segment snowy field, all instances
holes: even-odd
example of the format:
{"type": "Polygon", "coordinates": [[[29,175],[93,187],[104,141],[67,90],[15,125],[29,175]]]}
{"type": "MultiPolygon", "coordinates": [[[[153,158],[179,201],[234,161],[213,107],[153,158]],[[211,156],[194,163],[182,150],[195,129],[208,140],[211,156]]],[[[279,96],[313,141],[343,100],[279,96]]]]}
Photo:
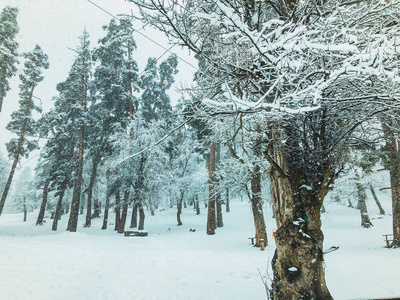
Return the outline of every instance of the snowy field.
{"type": "MultiPolygon", "coordinates": [[[[124,237],[114,232],[111,224],[106,232],[99,229],[101,220],[95,220],[93,228],[82,228],[83,219],[80,215],[79,233],[65,232],[67,217],[60,221],[59,232],[51,232],[51,221],[40,227],[35,226],[36,212],[28,215],[28,222],[22,223],[22,214],[3,214],[0,218],[0,300],[49,299],[55,300],[96,299],[171,299],[175,300],[184,299],[266,299],[265,289],[259,274],[267,275],[267,267],[273,255],[274,241],[270,239],[269,245],[264,252],[251,246],[248,238],[254,233],[250,205],[246,202],[232,202],[230,213],[224,213],[224,227],[217,230],[216,236],[206,236],[206,210],[197,216],[191,208],[185,209],[182,216],[183,226],[177,227],[175,221],[175,210],[157,211],[155,216],[146,215],[146,229],[149,233],[148,237],[124,237]],[[197,231],[189,232],[192,228],[197,231]]],[[[359,211],[336,203],[326,204],[327,212],[322,217],[326,248],[335,245],[340,246],[339,250],[326,255],[326,274],[328,287],[335,299],[358,299],[392,297],[400,297],[400,249],[385,249],[382,234],[391,233],[391,216],[387,215],[382,218],[378,215],[373,202],[369,199],[368,204],[374,228],[361,229],[359,211]]],[[[270,208],[266,207],[265,214],[269,233],[275,227],[270,208]]],[[[384,208],[390,213],[390,201],[383,201],[384,208]]]]}

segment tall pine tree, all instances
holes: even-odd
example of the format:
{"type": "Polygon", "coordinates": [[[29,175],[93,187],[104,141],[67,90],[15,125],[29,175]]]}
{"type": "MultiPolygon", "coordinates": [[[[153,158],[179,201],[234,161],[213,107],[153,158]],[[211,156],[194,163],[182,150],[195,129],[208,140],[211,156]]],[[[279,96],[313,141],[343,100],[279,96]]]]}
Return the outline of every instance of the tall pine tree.
{"type": "Polygon", "coordinates": [[[23,74],[20,75],[21,84],[20,85],[20,92],[19,109],[12,113],[12,121],[7,125],[7,129],[18,135],[18,138],[14,138],[6,145],[9,155],[9,157],[14,159],[7,182],[3,191],[0,203],[0,215],[1,215],[13,179],[14,173],[21,156],[28,157],[31,151],[38,148],[37,140],[28,140],[25,136],[32,136],[36,134],[37,130],[36,122],[32,117],[32,111],[34,110],[41,111],[40,107],[36,106],[34,102],[34,91],[39,82],[43,81],[42,70],[49,67],[47,54],[44,54],[40,46],[36,45],[33,51],[22,55],[26,59],[23,74]]]}

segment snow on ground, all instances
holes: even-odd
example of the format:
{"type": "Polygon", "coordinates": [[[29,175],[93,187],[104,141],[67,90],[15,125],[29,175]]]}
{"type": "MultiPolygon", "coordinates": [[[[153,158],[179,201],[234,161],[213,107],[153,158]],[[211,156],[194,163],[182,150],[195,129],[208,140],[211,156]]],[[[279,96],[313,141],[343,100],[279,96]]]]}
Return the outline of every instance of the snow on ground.
{"type": "MultiPolygon", "coordinates": [[[[232,202],[230,213],[224,213],[224,227],[217,230],[216,236],[205,235],[206,211],[197,216],[191,208],[185,209],[182,218],[184,225],[179,227],[175,225],[175,210],[157,211],[155,216],[146,216],[146,229],[149,233],[149,237],[124,237],[114,232],[111,224],[108,230],[100,230],[102,220],[96,220],[92,228],[82,228],[83,216],[80,216],[79,233],[65,232],[67,217],[60,221],[60,231],[51,232],[51,221],[47,220],[44,226],[35,226],[36,213],[29,214],[27,223],[22,223],[22,214],[3,214],[0,218],[0,298],[6,300],[45,299],[101,299],[105,300],[118,299],[208,299],[267,299],[259,271],[264,277],[274,251],[274,240],[263,252],[251,246],[248,238],[254,233],[250,205],[246,202],[232,202]],[[196,232],[189,232],[193,228],[196,232]]],[[[326,255],[326,273],[328,286],[335,299],[346,299],[400,296],[400,287],[397,282],[400,274],[400,249],[385,249],[382,234],[391,233],[391,216],[379,217],[371,206],[371,216],[374,227],[370,229],[361,229],[359,211],[331,202],[322,218],[326,241],[325,247],[340,246],[339,250],[326,255]]],[[[268,231],[275,227],[270,208],[265,208],[268,231]]],[[[389,211],[390,203],[385,203],[385,208],[389,211]]]]}

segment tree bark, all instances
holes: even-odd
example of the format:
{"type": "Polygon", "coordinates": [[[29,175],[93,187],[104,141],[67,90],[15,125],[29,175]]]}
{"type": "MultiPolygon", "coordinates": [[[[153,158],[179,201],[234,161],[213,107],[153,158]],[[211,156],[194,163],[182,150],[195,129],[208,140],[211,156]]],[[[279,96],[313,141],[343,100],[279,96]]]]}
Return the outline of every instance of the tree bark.
{"type": "Polygon", "coordinates": [[[182,224],[181,218],[182,210],[182,205],[184,194],[184,192],[185,191],[181,190],[179,198],[177,202],[177,226],[181,226],[182,224]]]}
{"type": "Polygon", "coordinates": [[[103,224],[101,229],[103,230],[107,229],[108,219],[109,210],[110,202],[111,193],[111,189],[109,186],[107,189],[106,198],[105,207],[104,211],[103,224]]]}
{"type": "Polygon", "coordinates": [[[26,199],[24,196],[23,205],[23,214],[24,212],[23,222],[26,222],[27,218],[27,210],[26,199]]]}
{"type": "Polygon", "coordinates": [[[100,160],[98,156],[95,156],[92,161],[92,170],[90,179],[87,192],[87,200],[86,217],[86,221],[84,227],[91,227],[92,211],[92,200],[93,190],[95,182],[95,180],[97,176],[97,171],[100,160]]]}
{"type": "Polygon", "coordinates": [[[289,155],[285,151],[284,138],[279,136],[280,128],[274,134],[273,157],[266,156],[271,165],[269,175],[271,182],[276,221],[278,229],[275,233],[276,251],[272,261],[273,275],[272,290],[274,299],[322,299],[326,300],[333,299],[327,287],[323,267],[323,242],[324,236],[321,229],[320,211],[329,186],[329,167],[323,166],[322,177],[317,188],[303,185],[310,178],[303,178],[304,174],[289,163],[289,155]]]}
{"type": "Polygon", "coordinates": [[[125,191],[124,192],[124,197],[123,201],[121,218],[119,222],[118,231],[118,233],[124,233],[125,226],[127,217],[129,200],[129,191],[127,190],[125,191]]]}
{"type": "Polygon", "coordinates": [[[55,215],[55,216],[53,220],[52,229],[54,231],[56,231],[58,226],[58,222],[61,218],[62,208],[62,203],[65,191],[65,189],[62,189],[60,192],[59,197],[56,208],[55,215]]]}
{"type": "Polygon", "coordinates": [[[115,223],[114,230],[117,231],[118,231],[120,219],[121,217],[121,209],[120,192],[118,188],[115,192],[115,223]]]}
{"type": "Polygon", "coordinates": [[[358,204],[359,210],[360,208],[361,220],[361,226],[365,228],[369,228],[373,226],[370,220],[367,207],[366,204],[366,196],[365,187],[359,182],[356,183],[357,190],[358,204]]]}
{"type": "Polygon", "coordinates": [[[138,203],[134,203],[132,210],[132,212],[130,228],[135,228],[139,225],[137,225],[138,221],[137,219],[138,209],[138,203]]]}
{"type": "MultiPolygon", "coordinates": [[[[389,126],[394,124],[386,124],[382,123],[383,132],[386,142],[386,149],[388,153],[388,157],[390,166],[390,180],[391,184],[392,206],[393,224],[392,222],[393,232],[393,240],[392,247],[400,247],[400,156],[399,141],[392,130],[389,126]]],[[[395,124],[399,127],[400,123],[397,121],[395,124]]]]}
{"type": "Polygon", "coordinates": [[[144,230],[145,215],[144,210],[142,203],[140,203],[139,208],[139,224],[138,229],[140,230],[144,230]]]}
{"type": "Polygon", "coordinates": [[[371,194],[372,194],[376,204],[377,204],[378,208],[380,212],[380,215],[385,215],[385,212],[381,205],[381,204],[376,194],[373,186],[371,182],[369,184],[369,188],[371,192],[371,194]]]}
{"type": "Polygon", "coordinates": [[[212,143],[210,148],[209,163],[209,199],[208,204],[207,227],[207,234],[210,235],[215,235],[216,223],[215,200],[215,145],[216,144],[212,143]]]}
{"type": "Polygon", "coordinates": [[[74,185],[72,201],[71,205],[69,221],[68,222],[67,230],[71,232],[76,232],[77,227],[78,223],[78,219],[80,203],[81,191],[82,180],[83,168],[84,146],[84,126],[82,125],[79,131],[80,132],[79,137],[79,148],[77,166],[77,172],[74,185]]]}
{"type": "Polygon", "coordinates": [[[219,228],[223,227],[223,222],[222,205],[222,201],[220,192],[218,192],[216,196],[216,209],[217,227],[219,228]]]}
{"type": "Polygon", "coordinates": [[[230,197],[229,188],[226,188],[226,212],[230,212],[230,197]]]}
{"type": "Polygon", "coordinates": [[[198,196],[196,193],[195,199],[196,213],[196,215],[199,215],[200,213],[200,209],[198,196]]]}
{"type": "Polygon", "coordinates": [[[44,216],[48,198],[48,190],[51,181],[49,177],[45,182],[44,184],[43,191],[42,201],[39,213],[37,220],[36,225],[43,225],[44,216]]]}

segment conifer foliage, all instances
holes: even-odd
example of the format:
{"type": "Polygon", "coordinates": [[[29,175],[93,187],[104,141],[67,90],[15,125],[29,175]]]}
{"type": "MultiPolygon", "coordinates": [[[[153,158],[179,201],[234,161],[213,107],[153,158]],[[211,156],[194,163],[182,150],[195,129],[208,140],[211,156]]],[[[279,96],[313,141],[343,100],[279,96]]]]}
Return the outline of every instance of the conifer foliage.
{"type": "Polygon", "coordinates": [[[14,173],[21,156],[28,157],[31,151],[38,148],[38,144],[36,140],[31,140],[26,137],[31,136],[35,136],[38,130],[36,122],[32,117],[32,113],[34,110],[41,112],[41,108],[35,104],[34,91],[37,85],[43,80],[42,71],[49,67],[47,54],[44,54],[40,46],[36,45],[33,51],[26,53],[22,55],[25,60],[23,74],[20,75],[20,92],[19,109],[12,113],[12,121],[8,124],[7,129],[16,134],[17,134],[18,138],[14,138],[6,145],[8,151],[9,157],[13,159],[13,162],[7,182],[3,191],[0,203],[0,216],[1,214],[13,179],[14,173]]]}

